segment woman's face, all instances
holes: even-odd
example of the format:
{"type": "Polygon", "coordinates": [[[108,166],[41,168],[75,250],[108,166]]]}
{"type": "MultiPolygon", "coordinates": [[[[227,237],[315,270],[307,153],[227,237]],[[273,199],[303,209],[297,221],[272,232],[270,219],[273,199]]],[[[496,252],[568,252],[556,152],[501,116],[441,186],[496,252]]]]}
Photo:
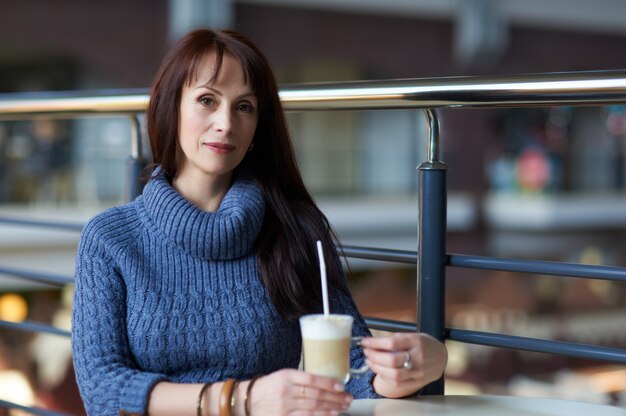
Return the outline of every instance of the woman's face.
{"type": "Polygon", "coordinates": [[[180,148],[177,155],[178,177],[190,177],[207,176],[215,180],[230,179],[235,168],[239,165],[252,143],[258,119],[258,102],[250,84],[244,82],[244,73],[239,61],[229,54],[224,55],[219,76],[212,82],[214,71],[216,53],[209,53],[203,59],[198,70],[197,77],[188,84],[183,84],[180,107],[178,139],[180,148]]]}

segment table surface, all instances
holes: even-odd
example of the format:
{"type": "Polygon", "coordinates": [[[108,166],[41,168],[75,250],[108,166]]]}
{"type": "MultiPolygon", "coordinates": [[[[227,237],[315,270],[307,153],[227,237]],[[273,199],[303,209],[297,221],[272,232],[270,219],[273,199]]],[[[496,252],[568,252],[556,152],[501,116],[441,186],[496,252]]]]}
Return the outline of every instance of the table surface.
{"type": "Polygon", "coordinates": [[[553,416],[626,416],[626,409],[612,406],[593,404],[575,401],[540,398],[483,395],[468,396],[455,395],[447,395],[443,396],[424,396],[413,399],[373,399],[355,400],[345,415],[356,416],[450,416],[553,416]]]}

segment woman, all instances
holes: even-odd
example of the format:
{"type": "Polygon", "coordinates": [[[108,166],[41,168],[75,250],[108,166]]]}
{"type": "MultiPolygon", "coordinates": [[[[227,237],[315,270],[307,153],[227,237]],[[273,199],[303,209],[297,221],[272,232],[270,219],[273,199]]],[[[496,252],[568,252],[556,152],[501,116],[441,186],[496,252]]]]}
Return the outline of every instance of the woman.
{"type": "Polygon", "coordinates": [[[332,311],[355,316],[354,335],[370,335],[351,297],[334,246],[330,226],[306,190],[296,164],[273,74],[261,52],[248,40],[236,32],[200,30],[189,33],[167,55],[153,85],[147,115],[149,136],[156,168],[141,197],[124,206],[112,208],[90,220],[83,231],[77,255],[76,284],[73,316],[73,347],[77,380],[89,414],[211,415],[220,414],[251,415],[304,414],[335,415],[348,408],[353,397],[401,397],[411,394],[442,375],[447,356],[443,345],[425,334],[400,334],[384,339],[367,338],[350,352],[353,368],[368,362],[371,373],[344,386],[328,378],[297,371],[302,346],[297,317],[322,309],[315,241],[320,239],[325,247],[332,311]]]}

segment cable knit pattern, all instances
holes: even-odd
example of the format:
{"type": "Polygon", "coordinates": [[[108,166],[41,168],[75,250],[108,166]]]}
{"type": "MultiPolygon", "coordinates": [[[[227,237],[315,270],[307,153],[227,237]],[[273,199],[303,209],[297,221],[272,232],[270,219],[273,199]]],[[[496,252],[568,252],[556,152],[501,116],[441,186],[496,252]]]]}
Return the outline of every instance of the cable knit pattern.
{"type": "MultiPolygon", "coordinates": [[[[117,415],[120,410],[135,413],[145,413],[150,392],[155,383],[164,380],[186,383],[201,383],[231,378],[246,379],[287,367],[297,368],[301,353],[301,340],[297,320],[287,321],[278,316],[258,274],[253,245],[263,222],[265,203],[261,191],[252,179],[238,178],[227,193],[217,213],[204,212],[183,198],[161,175],[157,175],[145,187],[143,195],[126,205],[109,209],[95,217],[85,227],[78,247],[72,333],[75,370],[82,397],[89,415],[117,415]]],[[[331,292],[334,311],[355,315],[354,335],[370,334],[351,297],[331,292]]],[[[348,383],[347,388],[357,397],[372,397],[371,375],[348,383]]],[[[364,358],[360,348],[351,350],[352,367],[362,366],[364,358]]]]}

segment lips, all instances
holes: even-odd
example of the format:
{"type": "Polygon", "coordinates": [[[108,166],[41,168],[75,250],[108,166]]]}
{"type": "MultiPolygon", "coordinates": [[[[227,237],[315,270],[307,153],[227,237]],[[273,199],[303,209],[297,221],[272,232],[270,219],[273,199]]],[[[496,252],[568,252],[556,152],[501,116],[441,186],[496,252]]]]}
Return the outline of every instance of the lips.
{"type": "Polygon", "coordinates": [[[235,146],[229,144],[217,142],[208,142],[202,144],[210,150],[218,154],[224,154],[229,153],[235,150],[235,146]]]}

